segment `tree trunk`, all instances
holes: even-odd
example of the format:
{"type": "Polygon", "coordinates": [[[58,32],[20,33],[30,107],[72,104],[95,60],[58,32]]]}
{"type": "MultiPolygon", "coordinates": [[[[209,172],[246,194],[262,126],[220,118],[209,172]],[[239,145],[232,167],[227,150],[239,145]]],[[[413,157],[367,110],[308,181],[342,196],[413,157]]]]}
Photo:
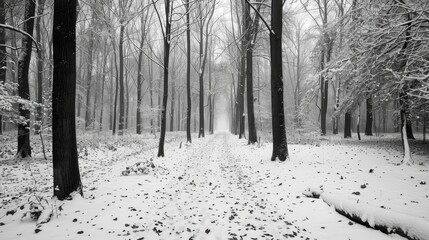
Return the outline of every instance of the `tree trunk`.
{"type": "MultiPolygon", "coordinates": [[[[335,113],[340,106],[340,87],[339,84],[336,90],[335,97],[336,101],[334,111],[335,113]]],[[[333,133],[334,135],[338,134],[339,122],[339,118],[338,116],[334,116],[333,121],[333,133]]]]}
{"type": "Polygon", "coordinates": [[[366,100],[366,122],[365,135],[370,136],[374,135],[373,134],[372,132],[373,116],[373,105],[372,98],[370,95],[366,100]]]}
{"type": "MultiPolygon", "coordinates": [[[[161,80],[159,80],[158,83],[158,100],[157,107],[158,105],[157,114],[157,131],[161,132],[161,117],[162,113],[161,108],[162,108],[161,103],[161,80]]],[[[160,73],[160,77],[163,73],[163,72],[162,70],[160,73]]]]}
{"type": "MultiPolygon", "coordinates": [[[[172,98],[171,96],[170,115],[170,132],[173,132],[174,130],[174,115],[175,97],[175,84],[174,73],[173,76],[171,88],[172,98]]],[[[174,67],[174,64],[173,65],[174,67]]]]}
{"type": "Polygon", "coordinates": [[[359,142],[361,140],[360,131],[360,103],[358,106],[358,112],[357,127],[357,132],[359,142]]]}
{"type": "Polygon", "coordinates": [[[104,58],[103,63],[102,76],[102,80],[101,85],[102,83],[101,90],[101,106],[99,122],[99,131],[102,131],[103,129],[103,123],[104,105],[104,93],[105,89],[106,73],[106,67],[107,63],[108,55],[106,52],[107,40],[107,38],[104,43],[104,49],[103,54],[107,54],[104,58]]]}
{"type": "Polygon", "coordinates": [[[199,1],[198,5],[200,12],[200,29],[199,56],[199,89],[199,132],[198,137],[205,137],[205,133],[204,129],[205,125],[204,118],[204,72],[205,68],[204,49],[204,39],[203,35],[204,25],[202,13],[201,8],[201,4],[199,1]]]}
{"type": "MultiPolygon", "coordinates": [[[[110,73],[110,94],[109,101],[110,99],[109,125],[109,130],[111,131],[113,130],[114,114],[114,105],[115,101],[114,98],[115,94],[114,87],[114,79],[116,79],[114,76],[114,68],[116,56],[115,54],[111,56],[110,73]]],[[[115,52],[114,50],[113,52],[115,52]]]]}
{"type": "Polygon", "coordinates": [[[177,100],[178,98],[177,110],[177,131],[181,131],[182,130],[181,127],[181,95],[179,91],[178,96],[177,100]]]}
{"type": "Polygon", "coordinates": [[[148,71],[149,87],[150,105],[151,112],[150,117],[150,126],[151,130],[150,130],[152,134],[156,134],[156,132],[154,124],[153,110],[154,106],[153,99],[153,83],[152,66],[152,61],[148,61],[148,71]]]}
{"type": "Polygon", "coordinates": [[[77,0],[71,0],[65,1],[59,0],[55,0],[54,7],[53,32],[53,54],[54,66],[53,81],[52,104],[52,113],[53,152],[52,156],[53,160],[54,194],[59,200],[69,199],[71,193],[77,191],[82,195],[82,186],[79,169],[76,139],[75,114],[76,78],[76,8],[77,0]]]}
{"type": "Polygon", "coordinates": [[[427,123],[428,119],[427,118],[428,114],[426,113],[425,112],[423,119],[423,143],[427,142],[426,141],[426,133],[427,123]]]}
{"type": "Polygon", "coordinates": [[[164,80],[163,99],[163,103],[161,111],[161,129],[159,147],[157,157],[164,157],[164,144],[165,140],[166,122],[166,112],[168,97],[168,85],[169,65],[170,49],[171,29],[170,10],[171,12],[170,5],[170,0],[165,0],[165,25],[164,48],[164,80]]]}
{"type": "MultiPolygon", "coordinates": [[[[6,58],[7,54],[5,45],[6,41],[5,29],[0,28],[0,83],[5,83],[6,79],[7,66],[7,62],[6,58]]],[[[4,4],[4,0],[0,0],[0,24],[5,24],[6,22],[6,18],[5,20],[6,14],[6,10],[4,4]]],[[[3,133],[3,118],[1,114],[0,115],[0,135],[4,134],[3,133]]]]}
{"type": "MultiPolygon", "coordinates": [[[[114,52],[115,66],[115,74],[116,81],[115,90],[114,104],[113,113],[113,129],[112,134],[114,135],[116,134],[117,112],[117,106],[119,90],[119,73],[117,59],[116,55],[116,51],[115,48],[113,52],[114,52]]],[[[113,46],[114,48],[117,46],[113,46]]]]}
{"type": "MultiPolygon", "coordinates": [[[[94,92],[97,93],[99,92],[100,77],[98,73],[99,73],[100,69],[100,60],[97,55],[96,58],[96,66],[95,70],[97,73],[95,77],[95,87],[94,92]]],[[[94,94],[94,101],[92,111],[92,129],[95,129],[96,121],[96,113],[98,102],[98,94],[94,94]]]]}
{"type": "MultiPolygon", "coordinates": [[[[30,101],[29,78],[29,67],[31,58],[32,48],[32,43],[31,39],[27,37],[23,37],[22,42],[22,49],[19,56],[18,67],[18,89],[19,97],[30,101]]],[[[17,155],[23,158],[27,157],[31,157],[30,137],[30,111],[24,108],[23,104],[19,104],[19,115],[25,119],[25,123],[20,123],[18,126],[18,150],[17,155]]],[[[23,30],[32,36],[34,27],[35,5],[36,5],[34,1],[25,1],[25,8],[24,19],[27,19],[24,23],[23,30]]]]}
{"type": "Polygon", "coordinates": [[[282,1],[272,0],[271,13],[271,21],[272,31],[270,31],[270,45],[271,67],[271,88],[272,122],[273,146],[273,151],[271,159],[273,161],[278,158],[281,161],[288,159],[288,152],[286,135],[285,124],[284,108],[283,85],[282,55],[282,1]]]}
{"type": "MultiPolygon", "coordinates": [[[[37,43],[38,41],[40,47],[38,52],[37,53],[37,101],[39,104],[43,104],[43,66],[44,64],[42,47],[41,26],[41,19],[43,14],[44,4],[45,0],[38,0],[37,15],[41,17],[36,18],[36,27],[37,43]]],[[[35,126],[35,134],[39,134],[41,130],[41,127],[43,119],[43,110],[41,106],[40,106],[38,107],[37,108],[37,114],[36,119],[37,123],[35,126]]]]}
{"type": "MultiPolygon", "coordinates": [[[[209,82],[208,88],[209,86],[208,93],[208,112],[209,124],[208,126],[209,130],[209,134],[213,134],[214,133],[213,130],[212,125],[213,127],[213,102],[212,83],[212,59],[213,55],[212,50],[210,53],[208,66],[209,82]]],[[[212,43],[212,38],[211,41],[212,43]]]]}
{"type": "MultiPolygon", "coordinates": [[[[326,135],[326,114],[327,110],[325,106],[325,98],[326,100],[325,87],[326,87],[325,82],[327,82],[323,73],[320,73],[320,97],[321,97],[320,101],[321,105],[320,112],[321,122],[320,120],[321,126],[321,133],[322,135],[326,135]]],[[[322,70],[324,69],[325,61],[325,49],[326,48],[322,47],[320,61],[320,70],[322,70]]]]}
{"type": "Polygon", "coordinates": [[[143,16],[145,15],[141,14],[141,29],[142,33],[141,36],[141,40],[139,48],[138,62],[137,79],[137,100],[136,121],[136,133],[141,135],[142,131],[141,108],[142,102],[142,67],[143,55],[143,51],[145,36],[145,20],[143,16]]]}
{"type": "Polygon", "coordinates": [[[345,119],[344,132],[344,138],[349,138],[349,137],[351,138],[352,137],[351,132],[352,118],[351,113],[348,109],[345,115],[345,119]]]}
{"type": "Polygon", "coordinates": [[[405,112],[406,111],[401,110],[401,117],[402,123],[401,132],[401,136],[404,152],[404,157],[402,161],[403,164],[409,165],[413,164],[413,159],[412,161],[411,154],[408,139],[408,135],[407,118],[405,112]]]}
{"type": "Polygon", "coordinates": [[[124,94],[125,102],[125,114],[124,125],[124,129],[128,130],[129,118],[129,107],[130,103],[129,90],[129,86],[128,71],[125,71],[125,79],[124,83],[125,87],[125,96],[124,94]]]}
{"type": "MultiPolygon", "coordinates": [[[[93,30],[94,24],[93,20],[91,20],[91,25],[90,23],[89,29],[90,33],[88,41],[89,41],[88,48],[88,52],[87,73],[87,87],[85,113],[85,129],[88,129],[92,122],[91,115],[90,101],[91,97],[92,72],[93,64],[93,58],[94,38],[94,34],[93,30]]],[[[92,9],[92,19],[94,18],[94,12],[92,9]]]]}
{"type": "Polygon", "coordinates": [[[187,92],[187,119],[186,126],[187,138],[187,142],[190,143],[192,142],[191,133],[191,107],[192,103],[191,96],[191,85],[190,81],[191,75],[190,76],[191,58],[190,29],[190,13],[189,0],[186,0],[186,22],[187,28],[186,32],[187,56],[187,68],[186,72],[187,86],[186,84],[187,92]]]}
{"type": "Polygon", "coordinates": [[[125,124],[124,125],[125,117],[125,96],[124,75],[124,57],[123,50],[124,34],[125,26],[123,22],[121,22],[120,32],[119,45],[119,120],[118,131],[118,135],[122,135],[124,134],[124,130],[125,124]]]}
{"type": "Polygon", "coordinates": [[[248,32],[247,41],[246,61],[247,65],[246,67],[247,91],[247,105],[248,127],[249,132],[248,137],[248,143],[253,144],[257,142],[257,136],[255,120],[254,111],[254,106],[253,83],[253,43],[251,42],[252,34],[254,34],[254,28],[252,25],[250,13],[250,5],[245,5],[245,19],[244,17],[245,28],[248,32]]]}
{"type": "MultiPolygon", "coordinates": [[[[245,122],[244,101],[244,96],[246,80],[246,47],[247,49],[245,38],[242,38],[242,40],[240,52],[240,69],[238,87],[238,95],[237,93],[238,101],[238,112],[239,130],[239,139],[244,138],[245,138],[245,122]]],[[[243,29],[242,33],[244,33],[248,30],[244,29],[243,29]]],[[[245,8],[244,5],[243,8],[245,8]]]]}

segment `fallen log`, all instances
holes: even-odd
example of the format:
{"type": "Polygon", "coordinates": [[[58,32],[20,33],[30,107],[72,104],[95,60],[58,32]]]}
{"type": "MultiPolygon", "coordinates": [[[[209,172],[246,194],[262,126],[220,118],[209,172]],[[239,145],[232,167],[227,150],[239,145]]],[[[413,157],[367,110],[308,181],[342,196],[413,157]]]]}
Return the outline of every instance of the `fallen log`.
{"type": "Polygon", "coordinates": [[[314,188],[308,188],[303,194],[308,197],[316,198],[320,198],[327,204],[335,209],[335,211],[355,222],[374,229],[379,230],[387,234],[395,233],[410,240],[429,240],[429,221],[422,218],[414,217],[409,215],[371,206],[367,204],[352,201],[338,197],[333,194],[327,193],[320,189],[314,188]]]}

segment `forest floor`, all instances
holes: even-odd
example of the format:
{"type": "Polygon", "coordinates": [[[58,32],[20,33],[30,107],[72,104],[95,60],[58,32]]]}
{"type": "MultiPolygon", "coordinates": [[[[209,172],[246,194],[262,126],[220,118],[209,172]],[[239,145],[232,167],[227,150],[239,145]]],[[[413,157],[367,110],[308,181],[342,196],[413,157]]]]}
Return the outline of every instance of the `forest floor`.
{"type": "MultiPolygon", "coordinates": [[[[416,163],[412,166],[400,165],[402,157],[398,136],[366,138],[362,141],[326,139],[314,144],[289,144],[290,158],[287,162],[271,162],[271,143],[265,143],[260,146],[248,146],[247,141],[227,133],[218,133],[200,139],[194,138],[192,144],[182,144],[184,133],[167,133],[166,154],[165,158],[156,158],[158,140],[150,136],[127,136],[123,138],[108,138],[104,141],[99,141],[103,136],[79,136],[79,155],[84,194],[83,198],[78,195],[71,201],[60,202],[50,198],[52,194],[52,163],[44,159],[39,146],[34,147],[32,159],[17,160],[13,158],[15,143],[9,138],[4,136],[0,139],[2,146],[0,153],[1,178],[0,189],[0,239],[238,239],[282,239],[289,238],[329,240],[360,239],[404,239],[396,234],[388,235],[358,224],[342,216],[320,199],[307,198],[302,194],[307,187],[323,185],[324,190],[345,199],[429,220],[429,170],[428,145],[412,143],[413,158],[416,163]],[[18,207],[35,200],[37,195],[42,207],[55,209],[51,222],[39,225],[28,217],[20,218],[28,209],[28,204],[22,209],[18,207]],[[127,173],[126,168],[143,161],[136,173],[127,173]]],[[[48,160],[51,148],[47,145],[48,160]]]]}

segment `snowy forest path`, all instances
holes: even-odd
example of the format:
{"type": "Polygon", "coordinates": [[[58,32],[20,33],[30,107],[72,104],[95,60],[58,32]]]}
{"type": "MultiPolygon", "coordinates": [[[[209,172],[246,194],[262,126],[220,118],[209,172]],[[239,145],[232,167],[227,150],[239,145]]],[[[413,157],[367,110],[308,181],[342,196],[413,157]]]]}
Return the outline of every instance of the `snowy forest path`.
{"type": "MultiPolygon", "coordinates": [[[[227,133],[218,133],[210,138],[207,142],[191,151],[188,157],[184,158],[182,163],[176,165],[180,165],[177,177],[169,183],[164,194],[171,197],[173,204],[167,205],[164,210],[168,216],[170,233],[179,236],[184,239],[239,239],[243,237],[247,239],[279,239],[297,235],[300,231],[299,227],[293,226],[291,222],[286,220],[286,212],[281,212],[277,206],[266,201],[255,193],[253,186],[259,182],[262,177],[260,172],[242,163],[243,159],[238,158],[233,155],[234,144],[229,140],[232,136],[227,133]]],[[[163,222],[165,217],[161,219],[154,219],[153,222],[163,222]]]]}
{"type": "MultiPolygon", "coordinates": [[[[383,234],[355,223],[337,213],[320,199],[305,198],[302,194],[306,187],[319,184],[338,193],[354,197],[352,191],[360,190],[365,198],[365,191],[375,191],[389,185],[380,181],[383,172],[376,169],[374,174],[360,171],[375,165],[370,160],[364,168],[362,162],[352,158],[364,149],[358,148],[354,150],[347,147],[345,153],[337,158],[330,157],[340,150],[332,147],[323,148],[304,145],[290,145],[290,149],[292,160],[284,162],[270,162],[271,144],[263,142],[259,145],[248,145],[246,139],[238,139],[235,135],[220,132],[203,138],[194,138],[192,144],[181,144],[181,137],[166,143],[166,157],[156,158],[156,144],[146,145],[137,140],[131,145],[108,151],[92,149],[86,157],[81,160],[83,173],[84,198],[77,196],[71,201],[60,202],[53,200],[56,210],[61,203],[61,210],[57,210],[50,222],[36,227],[34,221],[21,221],[17,215],[3,219],[5,225],[0,227],[0,239],[56,239],[59,235],[63,239],[191,239],[199,240],[280,239],[292,238],[328,240],[361,239],[398,240],[402,237],[383,234]],[[120,175],[126,167],[141,162],[151,161],[151,157],[155,166],[146,174],[132,172],[126,176],[120,175]],[[369,187],[364,190],[360,189],[360,183],[355,180],[365,178],[370,182],[369,187]],[[322,159],[326,154],[326,162],[322,159]],[[39,231],[35,235],[35,227],[39,231]]],[[[426,173],[416,169],[410,176],[427,181],[424,177],[426,173]]],[[[389,179],[395,189],[403,180],[394,178],[389,179]]],[[[40,176],[52,168],[46,163],[40,176]]],[[[398,166],[383,165],[387,170],[398,166]]],[[[423,202],[427,197],[413,198],[423,202]]],[[[374,196],[380,199],[380,194],[372,194],[368,197],[374,196]]],[[[411,188],[409,184],[399,189],[411,188]]],[[[380,156],[377,151],[373,156],[380,156]]],[[[389,203],[384,199],[382,204],[389,203]]]]}

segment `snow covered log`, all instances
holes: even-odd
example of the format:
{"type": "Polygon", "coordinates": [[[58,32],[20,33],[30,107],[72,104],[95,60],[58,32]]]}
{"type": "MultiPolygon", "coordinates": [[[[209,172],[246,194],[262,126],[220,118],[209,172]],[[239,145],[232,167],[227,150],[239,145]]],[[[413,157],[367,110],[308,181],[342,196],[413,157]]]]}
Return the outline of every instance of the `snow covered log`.
{"type": "Polygon", "coordinates": [[[308,197],[319,198],[332,207],[340,214],[358,223],[371,228],[382,231],[384,233],[389,234],[394,233],[411,240],[425,240],[429,239],[429,221],[422,218],[420,218],[371,206],[370,205],[339,198],[339,197],[332,194],[326,193],[319,189],[309,188],[303,194],[308,197]]]}

